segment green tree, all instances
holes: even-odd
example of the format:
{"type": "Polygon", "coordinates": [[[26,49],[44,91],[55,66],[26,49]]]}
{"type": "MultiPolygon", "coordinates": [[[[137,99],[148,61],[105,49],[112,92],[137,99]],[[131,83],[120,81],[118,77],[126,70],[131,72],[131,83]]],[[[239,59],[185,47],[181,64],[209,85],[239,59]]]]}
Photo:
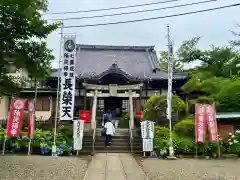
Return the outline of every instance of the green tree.
{"type": "Polygon", "coordinates": [[[51,50],[47,48],[47,43],[44,41],[51,32],[58,28],[59,23],[49,24],[42,17],[41,13],[47,11],[47,0],[1,0],[0,3],[0,71],[0,94],[6,94],[11,95],[15,93],[19,92],[19,84],[17,84],[11,76],[8,76],[9,70],[12,68],[16,69],[16,71],[23,70],[27,72],[29,76],[38,79],[43,79],[49,75],[51,62],[54,58],[52,54],[51,55],[51,50]]]}
{"type": "MultiPolygon", "coordinates": [[[[160,68],[166,70],[168,70],[168,52],[166,51],[161,51],[159,54],[160,64],[160,68]]],[[[183,63],[180,61],[179,61],[177,57],[175,57],[173,63],[173,71],[178,72],[183,70],[183,63]]]]}
{"type": "MultiPolygon", "coordinates": [[[[158,94],[150,97],[144,106],[144,118],[150,120],[158,122],[158,124],[162,124],[166,119],[167,101],[167,94],[158,94]]],[[[173,95],[172,102],[172,110],[174,115],[178,114],[185,109],[185,102],[178,96],[177,95],[173,95]]],[[[175,121],[178,120],[178,116],[175,116],[175,121]]]]}
{"type": "Polygon", "coordinates": [[[217,110],[220,112],[240,112],[240,78],[233,80],[232,81],[229,85],[222,88],[217,97],[217,110]]]}

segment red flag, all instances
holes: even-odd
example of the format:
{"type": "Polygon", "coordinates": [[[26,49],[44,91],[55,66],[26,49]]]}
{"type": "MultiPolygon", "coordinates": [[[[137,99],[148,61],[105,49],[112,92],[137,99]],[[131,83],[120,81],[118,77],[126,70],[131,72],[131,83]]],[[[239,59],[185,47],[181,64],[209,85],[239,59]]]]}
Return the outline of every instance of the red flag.
{"type": "Polygon", "coordinates": [[[195,131],[196,143],[205,143],[206,133],[206,117],[205,113],[206,115],[205,105],[203,104],[196,104],[195,107],[195,112],[196,118],[195,116],[196,120],[195,131]]]}
{"type": "Polygon", "coordinates": [[[210,104],[206,105],[206,116],[208,128],[209,137],[209,141],[212,142],[217,142],[218,140],[218,135],[217,126],[216,115],[215,106],[214,104],[208,105],[210,104]]]}
{"type": "Polygon", "coordinates": [[[143,112],[142,111],[138,111],[137,113],[136,111],[136,116],[141,120],[143,120],[143,112]]]}
{"type": "Polygon", "coordinates": [[[84,120],[85,123],[91,123],[91,118],[90,120],[91,116],[91,113],[90,115],[91,111],[89,110],[80,110],[79,115],[80,113],[80,120],[84,120]]]}
{"type": "Polygon", "coordinates": [[[20,132],[22,125],[22,121],[24,114],[25,102],[27,101],[24,99],[18,98],[14,98],[13,100],[12,98],[11,105],[10,114],[8,122],[7,131],[7,136],[20,136],[20,132]]]}
{"type": "Polygon", "coordinates": [[[34,100],[29,100],[28,103],[28,135],[29,137],[33,137],[34,135],[34,124],[35,116],[34,118],[35,113],[34,100]]]}

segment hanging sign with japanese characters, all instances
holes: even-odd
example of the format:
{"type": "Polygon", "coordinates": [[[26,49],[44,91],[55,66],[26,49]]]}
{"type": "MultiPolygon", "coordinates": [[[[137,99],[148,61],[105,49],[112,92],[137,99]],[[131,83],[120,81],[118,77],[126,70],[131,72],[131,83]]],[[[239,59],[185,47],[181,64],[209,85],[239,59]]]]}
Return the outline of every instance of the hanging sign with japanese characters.
{"type": "Polygon", "coordinates": [[[84,121],[82,120],[74,120],[73,125],[73,146],[74,150],[81,150],[82,148],[83,133],[84,127],[84,121]]]}
{"type": "Polygon", "coordinates": [[[27,101],[24,99],[18,98],[14,98],[13,100],[12,98],[10,110],[10,114],[8,122],[7,131],[7,136],[20,136],[20,132],[22,125],[22,121],[24,114],[25,102],[27,101]]]}
{"type": "Polygon", "coordinates": [[[216,117],[215,104],[207,104],[206,107],[206,116],[207,116],[206,118],[208,127],[209,139],[210,142],[217,142],[218,140],[218,135],[217,124],[216,117]]]}
{"type": "Polygon", "coordinates": [[[141,124],[141,133],[142,139],[153,139],[154,137],[154,122],[150,121],[142,121],[141,124]]]}
{"type": "Polygon", "coordinates": [[[205,143],[206,131],[206,105],[204,104],[195,104],[195,117],[196,115],[195,120],[196,118],[195,131],[196,143],[205,143]]]}
{"type": "Polygon", "coordinates": [[[76,36],[64,36],[63,39],[64,39],[63,50],[62,70],[61,73],[61,83],[60,110],[60,120],[73,120],[74,112],[74,108],[75,88],[75,72],[76,52],[76,36]]]}

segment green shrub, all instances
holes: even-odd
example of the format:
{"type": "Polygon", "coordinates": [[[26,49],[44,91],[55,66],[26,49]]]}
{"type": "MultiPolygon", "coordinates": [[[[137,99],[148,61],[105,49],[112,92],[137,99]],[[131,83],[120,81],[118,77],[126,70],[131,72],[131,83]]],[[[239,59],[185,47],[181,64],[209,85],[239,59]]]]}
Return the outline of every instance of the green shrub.
{"type": "Polygon", "coordinates": [[[195,150],[195,141],[193,137],[182,136],[175,134],[173,134],[173,143],[174,149],[176,154],[194,154],[195,150]]]}
{"type": "MultiPolygon", "coordinates": [[[[122,128],[129,128],[129,121],[130,117],[129,113],[126,113],[121,119],[119,123],[119,127],[122,128]]],[[[140,127],[140,122],[141,122],[139,118],[136,116],[134,116],[134,121],[135,127],[140,127]]]]}
{"type": "MultiPolygon", "coordinates": [[[[160,94],[158,95],[154,95],[150,97],[144,106],[144,112],[143,110],[144,115],[144,119],[150,120],[153,121],[157,121],[161,120],[166,119],[167,98],[167,95],[165,94],[160,94]]],[[[172,107],[173,113],[177,114],[182,111],[185,110],[185,103],[179,96],[175,95],[173,95],[172,103],[172,107]]]]}
{"type": "Polygon", "coordinates": [[[180,136],[184,136],[191,137],[191,138],[195,136],[195,120],[193,119],[186,119],[182,120],[176,124],[174,130],[176,134],[180,136]]]}
{"type": "Polygon", "coordinates": [[[234,133],[236,134],[230,134],[232,133],[229,134],[228,143],[225,145],[228,145],[229,149],[229,152],[232,153],[236,154],[240,154],[240,133],[238,132],[234,133]]]}
{"type": "MultiPolygon", "coordinates": [[[[34,137],[32,143],[32,152],[35,154],[50,155],[51,153],[51,148],[53,144],[53,132],[51,131],[45,131],[36,128],[35,131],[34,137]]],[[[16,152],[27,153],[28,148],[29,138],[27,135],[27,128],[24,128],[22,132],[20,137],[7,137],[6,145],[5,149],[9,152],[16,152]]],[[[58,132],[56,138],[57,154],[60,155],[64,155],[72,153],[72,138],[73,137],[69,138],[64,134],[60,132],[58,132]]],[[[5,135],[5,131],[4,129],[0,129],[0,147],[2,148],[4,140],[5,135]]]]}
{"type": "Polygon", "coordinates": [[[167,149],[168,147],[169,131],[169,129],[165,127],[155,126],[155,131],[154,129],[155,135],[154,142],[155,146],[155,148],[154,146],[156,152],[159,153],[167,149]]]}

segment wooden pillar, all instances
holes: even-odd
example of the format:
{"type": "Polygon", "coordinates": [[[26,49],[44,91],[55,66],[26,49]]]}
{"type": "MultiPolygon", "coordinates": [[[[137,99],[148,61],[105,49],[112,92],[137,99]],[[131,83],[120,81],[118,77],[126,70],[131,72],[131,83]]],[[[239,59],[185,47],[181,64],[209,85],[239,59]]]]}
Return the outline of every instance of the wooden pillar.
{"type": "Polygon", "coordinates": [[[94,96],[92,109],[91,118],[91,124],[93,130],[96,126],[96,114],[97,104],[98,90],[95,90],[94,92],[94,96]]]}

